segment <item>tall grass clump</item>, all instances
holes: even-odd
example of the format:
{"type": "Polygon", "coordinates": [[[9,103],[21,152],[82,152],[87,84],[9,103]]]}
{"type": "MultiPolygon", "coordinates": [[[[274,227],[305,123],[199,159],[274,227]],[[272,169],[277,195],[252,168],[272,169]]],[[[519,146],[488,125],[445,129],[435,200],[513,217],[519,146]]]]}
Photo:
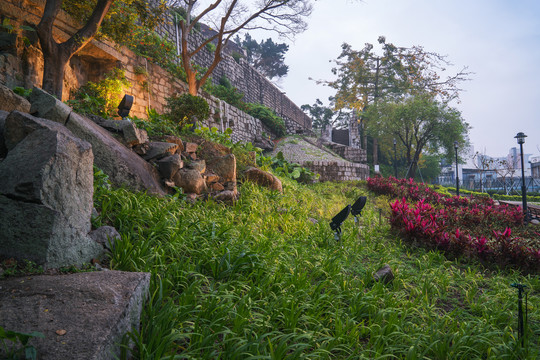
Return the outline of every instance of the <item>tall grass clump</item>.
{"type": "Polygon", "coordinates": [[[539,357],[540,312],[536,295],[540,288],[538,276],[525,276],[514,270],[497,271],[485,269],[473,261],[449,260],[439,251],[408,246],[392,233],[385,217],[379,219],[380,209],[388,213],[388,199],[369,194],[362,182],[302,184],[283,177],[283,193],[272,192],[245,181],[239,188],[242,197],[232,206],[203,200],[192,204],[173,196],[159,198],[105,186],[103,176],[96,187],[95,204],[100,213],[94,225],[111,224],[123,235],[110,255],[110,268],[117,270],[150,272],[152,277],[150,297],[143,313],[140,330],[131,332],[129,338],[136,346],[134,357],[140,359],[530,359],[539,357]],[[347,204],[354,202],[359,195],[368,195],[368,202],[357,226],[350,218],[344,223],[342,241],[336,242],[328,224],[331,218],[347,204]],[[516,294],[509,284],[514,282],[526,284],[530,290],[528,309],[529,319],[525,346],[521,347],[516,334],[516,294]],[[396,275],[393,283],[385,284],[373,281],[373,272],[388,263],[396,275]]]}

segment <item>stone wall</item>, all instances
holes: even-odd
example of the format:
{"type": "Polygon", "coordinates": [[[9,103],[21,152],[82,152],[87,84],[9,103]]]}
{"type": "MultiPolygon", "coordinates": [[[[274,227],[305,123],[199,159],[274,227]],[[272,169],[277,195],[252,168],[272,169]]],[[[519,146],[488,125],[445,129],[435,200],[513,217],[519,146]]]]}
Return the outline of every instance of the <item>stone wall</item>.
{"type": "Polygon", "coordinates": [[[357,163],[367,163],[367,154],[366,150],[362,149],[335,143],[326,143],[325,145],[329,147],[333,151],[343,158],[352,162],[357,163]]]}
{"type": "MultiPolygon", "coordinates": [[[[155,109],[159,114],[166,111],[166,98],[173,95],[187,92],[187,84],[173,77],[164,69],[136,55],[127,48],[117,48],[112,42],[92,40],[89,44],[71,59],[66,69],[64,84],[63,99],[69,98],[70,92],[89,81],[98,81],[102,75],[111,69],[118,66],[124,69],[131,86],[125,93],[134,96],[134,103],[129,115],[146,118],[146,108],[155,109]]],[[[36,34],[32,32],[18,30],[17,36],[0,32],[0,83],[10,87],[21,86],[26,88],[41,87],[43,73],[43,57],[36,34]],[[23,36],[29,39],[30,45],[24,45],[23,36]],[[3,37],[8,37],[7,41],[3,42],[3,37]]],[[[202,122],[207,127],[215,126],[221,131],[232,127],[232,140],[237,141],[251,141],[265,133],[273,137],[272,131],[258,120],[249,115],[210,95],[203,93],[211,108],[211,117],[202,122]]],[[[0,5],[0,21],[7,17],[17,30],[20,25],[34,25],[39,22],[45,2],[41,0],[1,0],[0,5]]],[[[74,20],[62,11],[55,23],[54,35],[58,40],[63,41],[76,31],[74,20]]],[[[311,124],[308,118],[301,117],[306,123],[302,126],[291,119],[288,128],[302,128],[311,124]]],[[[221,71],[228,69],[234,72],[231,67],[221,67],[221,71]]],[[[225,61],[235,61],[230,55],[225,61]]],[[[242,75],[230,75],[234,79],[242,75]]],[[[286,108],[297,106],[291,103],[286,108]]],[[[267,84],[268,89],[274,85],[267,84]]]]}
{"type": "MultiPolygon", "coordinates": [[[[236,88],[244,94],[244,101],[254,103],[260,103],[272,109],[285,120],[288,129],[294,129],[291,133],[311,130],[311,119],[275,85],[255,69],[243,58],[239,58],[238,62],[232,57],[233,53],[243,56],[243,49],[234,43],[230,43],[223,51],[223,59],[212,73],[212,82],[217,85],[222,77],[227,77],[236,88]]],[[[175,20],[169,15],[157,30],[160,35],[168,38],[175,44],[179,44],[180,28],[175,24],[175,20]]],[[[193,59],[197,64],[204,67],[209,67],[213,60],[215,54],[207,48],[203,48],[193,59]]],[[[194,31],[190,37],[192,41],[189,45],[191,50],[203,42],[206,37],[202,34],[207,35],[213,31],[201,24],[201,32],[194,31]]]]}
{"type": "Polygon", "coordinates": [[[361,164],[335,161],[336,162],[320,161],[316,161],[312,162],[305,162],[301,165],[320,175],[319,181],[338,181],[361,180],[366,180],[369,176],[369,166],[365,164],[361,164]]]}

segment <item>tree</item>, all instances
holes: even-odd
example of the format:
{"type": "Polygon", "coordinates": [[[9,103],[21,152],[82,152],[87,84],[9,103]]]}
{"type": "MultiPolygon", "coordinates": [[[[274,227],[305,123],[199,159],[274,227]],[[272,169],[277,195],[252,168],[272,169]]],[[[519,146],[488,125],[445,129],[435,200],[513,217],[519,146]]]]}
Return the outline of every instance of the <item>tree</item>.
{"type": "Polygon", "coordinates": [[[398,101],[412,95],[429,93],[445,103],[457,98],[461,89],[458,86],[461,81],[467,80],[468,73],[466,66],[454,74],[448,75],[445,79],[441,79],[441,73],[445,72],[447,67],[452,65],[445,57],[433,52],[426,51],[420,46],[414,46],[410,48],[396,46],[386,42],[386,38],[382,36],[377,39],[384,53],[380,56],[374,53],[374,46],[368,43],[362,50],[356,51],[346,43],[342,45],[342,52],[335,62],[337,66],[331,70],[338,78],[334,81],[318,81],[318,82],[336,89],[335,102],[336,109],[346,108],[361,111],[367,106],[381,99],[385,101],[398,101]]]}
{"type": "Polygon", "coordinates": [[[62,0],[47,0],[42,17],[37,26],[37,33],[44,57],[44,71],[42,88],[46,91],[62,99],[62,95],[64,74],[64,70],[67,63],[75,53],[85,46],[93,38],[111,5],[114,0],[98,0],[96,5],[89,19],[84,26],[65,42],[59,43],[53,38],[53,28],[54,22],[62,6],[62,0]]]}
{"type": "Polygon", "coordinates": [[[284,56],[290,47],[284,43],[274,43],[270,37],[264,41],[258,42],[256,40],[252,39],[248,32],[244,36],[244,40],[242,40],[237,36],[236,40],[247,51],[247,61],[264,75],[270,79],[277,77],[284,77],[288,72],[288,66],[284,62],[284,56]]]}
{"type": "Polygon", "coordinates": [[[438,100],[431,94],[419,94],[400,101],[380,102],[368,108],[365,114],[367,120],[368,131],[376,137],[384,139],[386,143],[392,143],[394,137],[400,146],[409,166],[406,176],[413,179],[418,167],[418,163],[423,150],[429,147],[431,155],[442,151],[448,157],[452,153],[454,140],[462,144],[467,143],[467,136],[469,125],[463,120],[459,111],[438,100]]]}
{"type": "Polygon", "coordinates": [[[193,16],[196,5],[200,5],[201,0],[182,0],[186,16],[179,21],[181,32],[181,57],[183,66],[185,70],[190,94],[195,95],[208,79],[212,72],[222,59],[222,51],[232,37],[241,30],[261,29],[274,31],[281,35],[287,36],[303,31],[307,26],[303,19],[311,14],[312,6],[309,0],[266,0],[253,3],[245,3],[239,0],[232,0],[228,1],[216,0],[193,16]],[[216,46],[212,63],[200,76],[192,61],[193,57],[209,44],[213,42],[216,46]],[[189,40],[196,24],[203,21],[209,25],[214,26],[215,33],[208,36],[193,49],[188,48],[189,40]]]}
{"type": "Polygon", "coordinates": [[[329,125],[333,125],[335,120],[334,119],[335,112],[329,107],[323,105],[322,101],[320,99],[316,99],[316,101],[313,105],[305,104],[301,106],[301,109],[310,116],[313,121],[312,126],[317,129],[321,129],[329,125]]]}

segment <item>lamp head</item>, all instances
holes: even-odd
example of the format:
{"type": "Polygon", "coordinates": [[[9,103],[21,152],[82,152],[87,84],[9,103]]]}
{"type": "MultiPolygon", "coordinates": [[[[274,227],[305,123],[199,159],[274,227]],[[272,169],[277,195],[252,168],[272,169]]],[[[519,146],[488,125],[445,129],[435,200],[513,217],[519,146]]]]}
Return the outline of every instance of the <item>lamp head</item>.
{"type": "Polygon", "coordinates": [[[393,142],[394,147],[397,143],[396,139],[394,137],[393,142]]]}
{"type": "Polygon", "coordinates": [[[347,205],[344,209],[339,212],[336,216],[332,218],[332,220],[330,224],[331,229],[335,231],[339,229],[342,224],[347,218],[349,215],[351,211],[351,205],[347,205]]]}
{"type": "Polygon", "coordinates": [[[525,136],[526,137],[528,136],[523,133],[524,132],[519,132],[514,138],[518,139],[517,140],[517,143],[520,144],[524,144],[525,140],[525,136]]]}
{"type": "Polygon", "coordinates": [[[121,101],[118,107],[118,115],[123,118],[127,117],[133,104],[134,97],[126,94],[121,101]]]}
{"type": "Polygon", "coordinates": [[[361,212],[365,205],[367,200],[367,197],[365,196],[360,196],[351,207],[351,214],[354,216],[361,215],[361,212]]]}
{"type": "Polygon", "coordinates": [[[458,145],[458,141],[456,141],[458,140],[454,141],[454,147],[457,151],[458,145]]]}

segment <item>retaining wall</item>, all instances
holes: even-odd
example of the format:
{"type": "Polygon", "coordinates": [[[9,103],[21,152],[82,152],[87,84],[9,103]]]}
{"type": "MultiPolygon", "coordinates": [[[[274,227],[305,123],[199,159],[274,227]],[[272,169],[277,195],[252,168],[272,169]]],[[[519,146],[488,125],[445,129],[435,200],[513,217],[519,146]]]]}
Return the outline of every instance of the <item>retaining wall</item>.
{"type": "Polygon", "coordinates": [[[312,162],[306,162],[301,165],[320,175],[319,181],[338,181],[361,180],[366,180],[369,176],[369,165],[364,164],[341,162],[316,161],[312,162]]]}

